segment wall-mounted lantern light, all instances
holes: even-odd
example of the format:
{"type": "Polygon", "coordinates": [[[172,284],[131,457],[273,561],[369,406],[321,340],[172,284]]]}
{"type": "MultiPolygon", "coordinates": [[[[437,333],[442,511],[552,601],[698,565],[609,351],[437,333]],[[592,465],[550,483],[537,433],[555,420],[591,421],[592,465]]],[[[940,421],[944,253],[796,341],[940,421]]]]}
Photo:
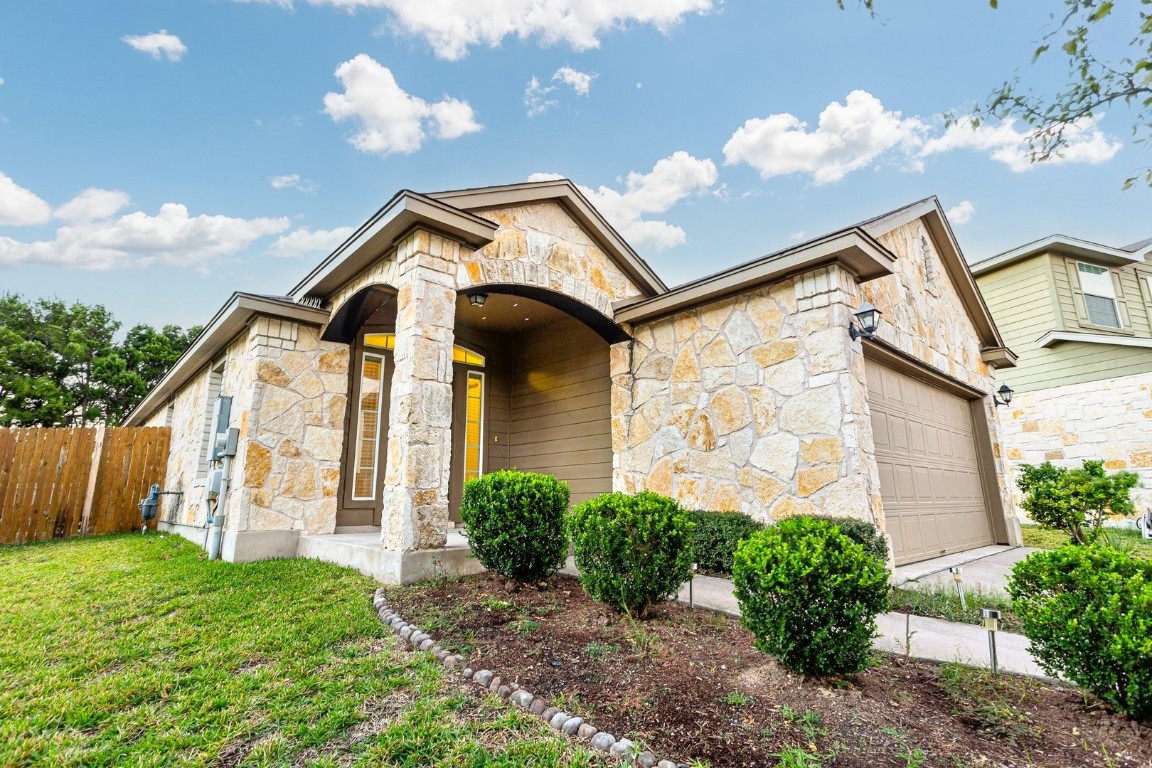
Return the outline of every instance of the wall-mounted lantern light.
{"type": "Polygon", "coordinates": [[[478,308],[482,308],[485,304],[488,297],[487,293],[473,293],[468,295],[468,300],[471,306],[478,308]]]}
{"type": "Polygon", "coordinates": [[[861,338],[872,339],[878,324],[879,317],[882,313],[866,299],[855,314],[856,324],[850,321],[849,328],[851,339],[856,340],[861,338]]]}
{"type": "Polygon", "coordinates": [[[1012,399],[1013,391],[1007,384],[1003,384],[993,395],[994,403],[996,406],[1009,405],[1012,399]]]}

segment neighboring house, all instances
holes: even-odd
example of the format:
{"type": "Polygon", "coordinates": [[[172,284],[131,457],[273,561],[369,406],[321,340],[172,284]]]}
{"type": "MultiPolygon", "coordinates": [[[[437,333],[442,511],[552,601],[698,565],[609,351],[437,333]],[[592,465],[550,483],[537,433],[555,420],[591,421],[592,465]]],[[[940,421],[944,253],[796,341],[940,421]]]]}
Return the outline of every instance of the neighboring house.
{"type": "Polygon", "coordinates": [[[443,569],[461,568],[461,539],[452,532],[464,480],[505,467],[551,473],[570,484],[573,503],[610,490],[653,489],[694,508],[740,510],[762,520],[806,512],[847,515],[875,522],[889,534],[897,563],[993,543],[1019,543],[1019,529],[1007,502],[991,403],[992,369],[1013,365],[935,197],[670,290],[568,180],[425,194],[402,191],[284,297],[236,294],[126,422],[173,427],[166,488],[185,491],[184,502],[161,526],[203,541],[209,428],[216,395],[229,395],[240,438],[225,505],[224,556],[231,561],[302,554],[345,562],[386,581],[411,581],[443,569]],[[873,342],[853,339],[848,327],[865,299],[883,311],[873,342]]]}
{"type": "Polygon", "coordinates": [[[1016,368],[996,375],[1014,391],[1010,405],[998,409],[1011,489],[1017,500],[1012,469],[1020,463],[1038,464],[1048,460],[1060,466],[1078,466],[1084,459],[1102,459],[1109,470],[1131,470],[1141,475],[1141,486],[1132,496],[1143,509],[1152,503],[1152,377],[1152,262],[1144,261],[1152,252],[1152,238],[1119,249],[1055,234],[976,263],[971,268],[1007,344],[1020,356],[1016,368]]]}

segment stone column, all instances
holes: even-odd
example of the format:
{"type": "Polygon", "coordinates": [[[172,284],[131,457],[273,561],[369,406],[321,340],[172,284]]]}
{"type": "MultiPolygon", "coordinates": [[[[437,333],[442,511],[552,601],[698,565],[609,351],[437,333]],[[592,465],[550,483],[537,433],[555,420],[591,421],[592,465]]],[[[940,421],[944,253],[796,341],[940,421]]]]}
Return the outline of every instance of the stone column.
{"type": "Polygon", "coordinates": [[[444,547],[446,539],[451,448],[453,350],[456,291],[455,273],[459,245],[423,230],[415,230],[398,244],[396,252],[397,313],[388,434],[387,461],[383,499],[381,548],[401,552],[444,547]]]}

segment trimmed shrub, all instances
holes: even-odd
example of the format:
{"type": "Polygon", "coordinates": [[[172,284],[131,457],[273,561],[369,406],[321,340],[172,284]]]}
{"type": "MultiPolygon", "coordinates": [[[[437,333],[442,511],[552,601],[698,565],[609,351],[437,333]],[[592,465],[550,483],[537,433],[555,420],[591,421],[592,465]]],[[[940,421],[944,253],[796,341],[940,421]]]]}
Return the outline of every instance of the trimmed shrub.
{"type": "Polygon", "coordinates": [[[642,492],[631,496],[621,493],[609,493],[586,501],[577,506],[569,516],[568,527],[583,588],[593,598],[631,615],[643,616],[652,605],[675,595],[682,584],[690,579],[693,557],[691,537],[692,525],[686,512],[673,500],[651,492],[642,492]]]}
{"type": "Polygon", "coordinates": [[[845,535],[830,521],[814,517],[794,517],[754,534],[740,545],[734,557],[735,594],[740,604],[743,624],[751,631],[760,650],[778,657],[787,668],[805,675],[828,675],[860,672],[867,667],[877,614],[887,609],[889,594],[887,566],[845,535]]]}
{"type": "Polygon", "coordinates": [[[732,572],[733,558],[739,543],[754,533],[764,528],[763,524],[740,512],[688,511],[688,515],[694,526],[692,530],[692,541],[695,560],[701,571],[715,575],[730,576],[732,572]]]}
{"type": "Polygon", "coordinates": [[[866,552],[876,557],[883,563],[887,564],[888,554],[888,546],[885,538],[875,524],[854,518],[841,516],[818,517],[835,524],[840,528],[841,533],[863,547],[866,552]]]}
{"type": "Polygon", "coordinates": [[[1048,674],[1063,676],[1102,698],[1120,712],[1140,722],[1152,720],[1152,562],[1133,559],[1130,555],[1105,546],[1068,544],[1056,550],[1036,552],[1015,566],[1007,587],[1033,655],[1048,674]]]}
{"type": "Polygon", "coordinates": [[[1118,472],[1110,475],[1106,472],[1102,460],[1084,461],[1082,468],[1068,469],[1054,466],[1049,461],[1037,466],[1025,464],[1019,465],[1018,487],[1026,495],[1021,505],[1035,522],[1044,527],[1068,533],[1075,542],[1082,544],[1095,542],[1099,536],[1104,518],[1107,514],[1130,515],[1133,511],[1129,491],[1139,483],[1139,477],[1133,472],[1118,472]]]}
{"type": "Polygon", "coordinates": [[[538,581],[556,572],[566,560],[568,542],[564,527],[564,515],[569,503],[570,491],[567,484],[549,475],[504,470],[491,473],[465,483],[460,510],[472,552],[483,566],[506,577],[520,581],[538,581]]]}

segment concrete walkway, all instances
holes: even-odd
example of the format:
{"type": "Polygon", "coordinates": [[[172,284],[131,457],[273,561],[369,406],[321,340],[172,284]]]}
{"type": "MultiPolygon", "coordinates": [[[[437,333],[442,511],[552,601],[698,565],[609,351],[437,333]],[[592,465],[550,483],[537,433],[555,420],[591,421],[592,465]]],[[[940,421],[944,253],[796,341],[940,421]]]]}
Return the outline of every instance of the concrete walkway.
{"type": "Polygon", "coordinates": [[[960,566],[964,586],[969,591],[991,592],[1006,596],[1007,578],[1016,564],[1038,550],[1034,548],[996,545],[980,548],[903,566],[896,568],[891,581],[894,586],[953,586],[954,582],[950,568],[960,566]]]}
{"type": "MultiPolygon", "coordinates": [[[[898,613],[885,613],[877,617],[878,636],[873,643],[878,650],[899,654],[905,653],[906,627],[910,630],[910,656],[917,658],[945,662],[958,661],[968,665],[988,668],[989,662],[988,633],[981,627],[898,613]]],[[[740,612],[731,580],[698,575],[693,579],[691,590],[685,584],[678,597],[679,602],[688,603],[691,595],[693,605],[739,617],[740,612]]],[[[998,631],[996,635],[998,663],[1000,670],[1041,677],[1046,676],[1027,650],[1028,639],[1021,635],[998,631]]]]}

